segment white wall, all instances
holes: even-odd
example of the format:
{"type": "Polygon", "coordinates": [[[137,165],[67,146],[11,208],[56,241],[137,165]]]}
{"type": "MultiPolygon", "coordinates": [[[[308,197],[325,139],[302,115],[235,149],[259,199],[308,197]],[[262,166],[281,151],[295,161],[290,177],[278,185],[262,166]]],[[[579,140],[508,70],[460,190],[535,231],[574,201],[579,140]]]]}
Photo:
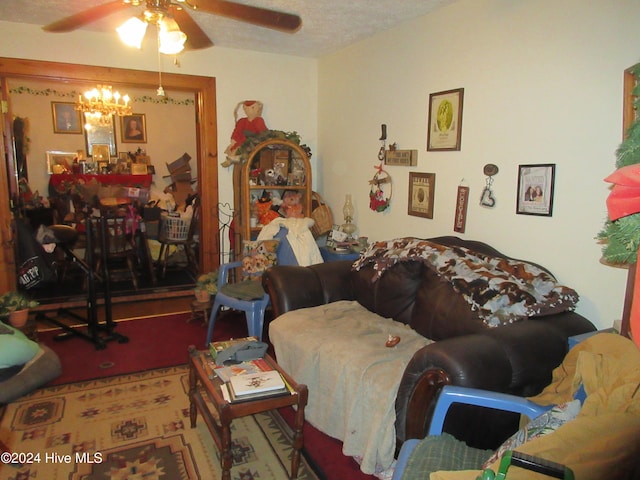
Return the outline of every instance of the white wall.
{"type": "MultiPolygon", "coordinates": [[[[310,146],[314,155],[317,150],[317,60],[214,47],[206,50],[186,52],[179,57],[180,66],[174,65],[172,58],[164,57],[162,63],[162,71],[179,74],[188,74],[215,77],[217,89],[217,113],[219,160],[223,160],[223,152],[227,145],[234,127],[233,113],[237,102],[248,99],[257,99],[264,103],[263,118],[270,129],[299,132],[302,142],[310,146]]],[[[141,51],[122,46],[115,33],[74,32],[63,34],[44,33],[37,25],[18,24],[0,21],[0,57],[22,58],[153,71],[158,71],[158,60],[153,39],[146,39],[141,51]]],[[[233,203],[232,170],[219,167],[220,202],[233,203]]]]}
{"type": "Polygon", "coordinates": [[[637,26],[640,19],[640,2],[633,0],[517,0],[460,0],[452,5],[321,59],[319,67],[319,141],[322,178],[316,179],[339,220],[345,193],[353,193],[360,233],[376,240],[409,235],[425,237],[453,234],[456,188],[464,178],[471,190],[465,238],[486,241],[507,254],[540,263],[553,271],[560,281],[576,289],[581,295],[578,311],[600,327],[608,327],[621,316],[627,271],[600,264],[601,249],[594,239],[607,216],[605,201],[608,191],[604,178],[615,169],[615,151],[622,138],[622,71],[640,60],[637,26]],[[429,93],[464,87],[462,149],[458,152],[426,152],[426,128],[429,93]],[[387,124],[389,143],[398,142],[399,148],[419,150],[418,167],[387,167],[393,179],[392,207],[382,215],[368,209],[369,179],[374,175],[382,123],[387,124]],[[518,164],[556,163],[553,217],[515,215],[518,164]],[[435,213],[432,220],[407,215],[408,173],[412,171],[436,173],[435,213]],[[498,203],[492,210],[478,205],[485,182],[482,167],[493,162],[501,169],[492,186],[498,203]]]}

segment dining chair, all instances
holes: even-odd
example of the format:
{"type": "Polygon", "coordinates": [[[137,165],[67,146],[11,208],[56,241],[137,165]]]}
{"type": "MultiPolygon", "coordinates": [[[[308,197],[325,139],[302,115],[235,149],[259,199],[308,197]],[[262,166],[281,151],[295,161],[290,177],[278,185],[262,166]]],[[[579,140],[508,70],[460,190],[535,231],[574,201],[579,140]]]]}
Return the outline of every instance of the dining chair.
{"type": "Polygon", "coordinates": [[[135,228],[131,216],[127,214],[129,206],[102,206],[100,208],[100,217],[92,217],[93,250],[94,270],[100,275],[104,275],[110,281],[130,280],[135,290],[138,290],[138,255],[135,240],[135,228]]]}

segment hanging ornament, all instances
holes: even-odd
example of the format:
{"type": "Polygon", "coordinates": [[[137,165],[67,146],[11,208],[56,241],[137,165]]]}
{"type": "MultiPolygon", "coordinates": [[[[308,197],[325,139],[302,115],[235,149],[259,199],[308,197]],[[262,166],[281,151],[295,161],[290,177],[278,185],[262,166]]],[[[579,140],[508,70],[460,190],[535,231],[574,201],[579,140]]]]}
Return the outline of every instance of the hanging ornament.
{"type": "Polygon", "coordinates": [[[499,171],[498,167],[494,164],[486,164],[483,169],[483,172],[486,176],[486,184],[484,189],[483,189],[480,201],[480,205],[485,207],[492,208],[496,205],[496,201],[491,188],[493,181],[493,176],[497,174],[499,171]]]}
{"type": "Polygon", "coordinates": [[[389,208],[392,194],[391,176],[380,165],[375,167],[377,171],[374,176],[369,182],[371,186],[370,195],[370,209],[377,212],[382,212],[388,208],[389,208]]]}
{"type": "Polygon", "coordinates": [[[464,233],[466,228],[467,211],[469,194],[469,186],[463,185],[465,181],[463,177],[457,190],[456,203],[455,215],[454,224],[454,231],[460,233],[464,233]]]}
{"type": "Polygon", "coordinates": [[[381,124],[382,133],[380,139],[382,143],[378,155],[379,164],[373,167],[377,170],[373,178],[369,181],[370,187],[370,209],[376,212],[382,212],[389,208],[392,194],[392,187],[391,176],[383,168],[383,163],[385,159],[386,151],[386,124],[381,124]]]}

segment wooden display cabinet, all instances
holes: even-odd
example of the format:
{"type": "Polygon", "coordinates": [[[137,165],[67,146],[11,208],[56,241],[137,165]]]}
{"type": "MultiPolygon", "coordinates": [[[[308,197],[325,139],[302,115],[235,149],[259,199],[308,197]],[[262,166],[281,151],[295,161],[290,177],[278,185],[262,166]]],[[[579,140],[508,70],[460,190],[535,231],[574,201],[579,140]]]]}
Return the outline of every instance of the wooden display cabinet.
{"type": "Polygon", "coordinates": [[[255,205],[266,193],[272,200],[281,199],[286,191],[300,192],[301,196],[302,211],[305,217],[310,217],[311,213],[312,185],[312,173],[309,159],[305,151],[298,144],[282,139],[271,139],[261,143],[249,154],[245,163],[235,165],[234,170],[234,196],[237,226],[235,231],[240,234],[240,242],[236,242],[236,252],[241,251],[243,240],[253,240],[257,237],[264,225],[251,221],[253,210],[255,213],[255,205]]]}

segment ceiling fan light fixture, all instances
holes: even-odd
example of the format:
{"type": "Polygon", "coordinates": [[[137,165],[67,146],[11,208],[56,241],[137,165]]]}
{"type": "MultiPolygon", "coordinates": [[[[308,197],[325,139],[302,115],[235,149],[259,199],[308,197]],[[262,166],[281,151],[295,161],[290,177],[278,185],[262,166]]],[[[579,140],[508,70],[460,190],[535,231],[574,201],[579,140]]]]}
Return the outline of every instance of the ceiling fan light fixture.
{"type": "Polygon", "coordinates": [[[140,49],[141,49],[143,39],[145,35],[148,23],[137,17],[131,17],[116,29],[117,32],[121,39],[126,45],[140,49]]]}
{"type": "Polygon", "coordinates": [[[164,16],[158,23],[159,51],[161,53],[170,55],[180,53],[184,48],[187,37],[185,33],[181,31],[176,21],[172,17],[164,16]]]}

